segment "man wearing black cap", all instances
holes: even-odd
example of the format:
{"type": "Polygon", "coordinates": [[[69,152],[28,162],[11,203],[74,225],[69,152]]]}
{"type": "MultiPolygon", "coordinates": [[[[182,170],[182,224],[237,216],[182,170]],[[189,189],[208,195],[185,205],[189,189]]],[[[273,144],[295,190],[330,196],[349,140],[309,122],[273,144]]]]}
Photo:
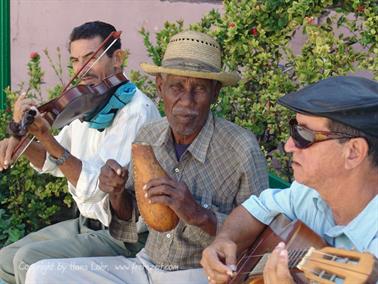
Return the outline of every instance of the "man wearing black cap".
{"type": "MultiPolygon", "coordinates": [[[[292,155],[292,164],[295,180],[289,189],[267,189],[258,197],[252,196],[230,214],[213,243],[204,250],[201,263],[207,274],[210,283],[225,283],[233,277],[235,269],[237,252],[247,248],[277,215],[283,214],[291,220],[300,220],[324,239],[329,246],[369,252],[378,257],[378,224],[377,220],[378,198],[378,83],[364,78],[347,76],[328,78],[294,93],[281,97],[279,103],[296,112],[296,118],[290,121],[290,137],[286,143],[285,150],[292,155]],[[220,255],[224,261],[220,260],[220,255]]],[[[264,273],[264,283],[293,283],[288,268],[288,254],[284,244],[280,243],[273,252],[265,266],[264,273]]]]}

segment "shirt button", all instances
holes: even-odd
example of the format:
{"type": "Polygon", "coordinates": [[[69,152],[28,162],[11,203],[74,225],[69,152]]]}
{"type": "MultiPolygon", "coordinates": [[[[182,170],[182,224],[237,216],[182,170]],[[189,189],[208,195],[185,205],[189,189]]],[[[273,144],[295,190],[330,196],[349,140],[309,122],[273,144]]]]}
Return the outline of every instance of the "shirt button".
{"type": "Polygon", "coordinates": [[[204,204],[203,207],[207,209],[209,206],[208,204],[204,204]]]}
{"type": "Polygon", "coordinates": [[[171,238],[171,234],[168,233],[166,236],[168,239],[171,238]]]}
{"type": "Polygon", "coordinates": [[[173,170],[177,173],[179,173],[180,172],[179,168],[176,168],[173,170]]]}

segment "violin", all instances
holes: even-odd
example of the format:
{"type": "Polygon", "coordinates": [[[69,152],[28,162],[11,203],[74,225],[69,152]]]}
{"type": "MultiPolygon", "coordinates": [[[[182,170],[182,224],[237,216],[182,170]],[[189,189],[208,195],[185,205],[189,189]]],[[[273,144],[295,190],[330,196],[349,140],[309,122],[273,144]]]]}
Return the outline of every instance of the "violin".
{"type": "MultiPolygon", "coordinates": [[[[97,49],[74,76],[65,87],[60,95],[56,98],[38,107],[38,110],[53,128],[59,129],[70,123],[76,119],[85,120],[89,120],[107,103],[114,92],[120,85],[128,82],[127,78],[122,72],[108,76],[96,85],[78,85],[74,87],[68,88],[74,80],[78,77],[81,72],[111,38],[113,40],[103,52],[80,78],[84,77],[87,73],[119,38],[122,32],[118,31],[110,34],[100,45],[97,49]]],[[[34,139],[33,136],[28,142],[27,137],[27,129],[28,125],[32,124],[36,114],[35,110],[31,109],[25,113],[20,123],[10,123],[9,127],[11,132],[16,134],[19,137],[23,137],[13,151],[11,159],[15,162],[21,156],[34,139]]]]}
{"type": "Polygon", "coordinates": [[[62,95],[38,107],[39,113],[45,113],[44,119],[45,118],[53,128],[59,129],[77,119],[83,120],[84,118],[89,120],[104,106],[105,106],[116,89],[121,85],[129,81],[123,73],[116,73],[102,80],[102,82],[94,86],[88,85],[79,85],[69,89],[62,95]]]}

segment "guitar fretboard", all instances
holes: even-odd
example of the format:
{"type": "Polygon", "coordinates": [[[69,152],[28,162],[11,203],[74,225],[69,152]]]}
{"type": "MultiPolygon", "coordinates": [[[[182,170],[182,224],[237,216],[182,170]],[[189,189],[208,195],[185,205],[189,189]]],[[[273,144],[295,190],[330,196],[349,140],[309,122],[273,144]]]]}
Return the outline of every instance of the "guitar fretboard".
{"type": "MultiPolygon", "coordinates": [[[[290,269],[292,269],[296,267],[307,253],[309,249],[305,249],[303,250],[289,250],[288,252],[288,256],[289,262],[288,264],[290,269]]],[[[249,276],[253,276],[262,274],[266,263],[271,253],[268,253],[264,254],[256,265],[253,269],[249,274],[249,276]]]]}

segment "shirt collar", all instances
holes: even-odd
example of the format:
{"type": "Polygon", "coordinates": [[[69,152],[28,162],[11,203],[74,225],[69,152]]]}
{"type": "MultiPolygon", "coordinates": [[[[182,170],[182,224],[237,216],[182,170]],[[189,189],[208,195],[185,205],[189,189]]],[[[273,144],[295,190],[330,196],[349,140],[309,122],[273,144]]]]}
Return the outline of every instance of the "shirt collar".
{"type": "Polygon", "coordinates": [[[369,245],[378,232],[378,220],[373,216],[376,216],[378,205],[378,195],[373,198],[363,210],[346,226],[343,229],[344,234],[348,236],[348,237],[359,251],[366,251],[369,245]]]}
{"type": "MultiPolygon", "coordinates": [[[[378,222],[376,218],[372,218],[372,216],[375,216],[378,206],[378,195],[368,203],[368,204],[354,219],[345,226],[335,224],[331,212],[330,215],[326,214],[324,216],[330,216],[332,220],[329,220],[333,225],[325,234],[330,237],[333,238],[337,237],[343,234],[347,236],[350,241],[352,242],[354,247],[359,251],[365,251],[368,249],[370,242],[374,239],[378,232],[378,222]]],[[[312,198],[316,207],[316,208],[324,213],[328,210],[332,211],[331,210],[324,200],[319,195],[312,198]]]]}
{"type": "Polygon", "coordinates": [[[325,201],[321,198],[318,192],[314,190],[315,192],[315,196],[312,198],[314,203],[315,208],[323,213],[325,213],[328,208],[329,208],[325,201]]]}
{"type": "Polygon", "coordinates": [[[202,129],[195,139],[188,148],[187,151],[188,151],[192,154],[194,158],[203,163],[206,161],[206,157],[207,153],[214,130],[214,120],[213,115],[210,111],[206,122],[202,129]]]}
{"type": "Polygon", "coordinates": [[[163,118],[165,124],[162,131],[160,135],[156,141],[156,142],[152,144],[155,146],[161,146],[168,143],[169,141],[173,142],[172,140],[171,129],[170,129],[168,121],[166,117],[163,118]]]}
{"type": "MultiPolygon", "coordinates": [[[[211,111],[210,111],[206,122],[200,132],[188,148],[187,150],[191,153],[194,158],[203,163],[205,162],[207,153],[214,130],[214,120],[213,115],[211,111]]],[[[172,136],[171,129],[168,122],[165,116],[166,127],[153,145],[156,146],[168,145],[171,144],[173,148],[173,140],[172,136]]]]}

